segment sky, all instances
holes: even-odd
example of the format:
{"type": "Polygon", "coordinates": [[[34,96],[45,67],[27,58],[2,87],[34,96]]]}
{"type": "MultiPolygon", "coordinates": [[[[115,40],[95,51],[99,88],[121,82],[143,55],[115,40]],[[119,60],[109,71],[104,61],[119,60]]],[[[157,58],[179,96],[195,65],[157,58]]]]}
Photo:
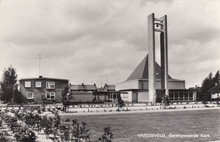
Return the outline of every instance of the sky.
{"type": "MultiPolygon", "coordinates": [[[[14,0],[0,0],[0,75],[6,67],[12,66],[17,69],[18,79],[22,78],[37,77],[39,76],[69,79],[72,84],[91,84],[95,83],[99,86],[106,84],[114,84],[126,80],[127,78],[148,52],[147,45],[147,16],[153,13],[159,18],[166,14],[168,18],[168,47],[169,73],[173,78],[186,80],[186,87],[200,86],[204,78],[211,72],[214,74],[220,69],[220,0],[116,0],[14,0]]],[[[156,56],[159,63],[159,47],[157,41],[156,46],[156,56]]]]}

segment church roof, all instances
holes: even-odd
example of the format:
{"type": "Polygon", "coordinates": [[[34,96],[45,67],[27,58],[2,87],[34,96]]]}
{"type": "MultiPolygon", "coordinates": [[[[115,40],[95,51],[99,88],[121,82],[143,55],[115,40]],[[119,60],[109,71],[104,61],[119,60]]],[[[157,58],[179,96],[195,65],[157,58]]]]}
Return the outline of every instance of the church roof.
{"type": "MultiPolygon", "coordinates": [[[[148,79],[148,55],[145,56],[145,57],[135,69],[130,75],[127,79],[128,82],[128,80],[141,79],[148,79]]],[[[159,64],[155,62],[156,63],[155,65],[156,79],[160,79],[161,77],[161,68],[159,64]]],[[[168,74],[168,79],[172,79],[173,78],[169,75],[168,74]]]]}

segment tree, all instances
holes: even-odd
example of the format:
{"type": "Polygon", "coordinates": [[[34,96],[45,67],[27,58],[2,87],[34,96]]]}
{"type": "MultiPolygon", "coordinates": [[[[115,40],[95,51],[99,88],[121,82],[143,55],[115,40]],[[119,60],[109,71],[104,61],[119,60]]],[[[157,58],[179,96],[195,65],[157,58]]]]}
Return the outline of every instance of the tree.
{"type": "Polygon", "coordinates": [[[106,127],[102,130],[104,130],[104,133],[100,139],[99,137],[99,142],[112,142],[113,136],[113,134],[111,130],[111,127],[106,127]]]}
{"type": "Polygon", "coordinates": [[[10,68],[9,66],[7,70],[6,68],[3,72],[2,80],[1,85],[1,86],[3,93],[1,97],[2,100],[6,102],[8,102],[12,100],[13,98],[13,94],[14,96],[16,92],[15,92],[17,85],[16,86],[17,80],[17,76],[15,68],[14,69],[11,65],[10,68]]]}
{"type": "Polygon", "coordinates": [[[63,92],[63,103],[65,106],[68,102],[69,89],[68,85],[67,88],[66,86],[63,92]]]}
{"type": "Polygon", "coordinates": [[[214,78],[214,81],[216,85],[219,85],[219,80],[220,74],[219,76],[219,71],[217,71],[214,78]]]}
{"type": "Polygon", "coordinates": [[[208,91],[213,87],[214,87],[214,86],[219,84],[219,72],[218,70],[213,78],[213,76],[211,72],[208,76],[209,77],[207,77],[203,80],[201,88],[200,87],[197,91],[198,93],[198,100],[203,100],[204,102],[212,99],[211,98],[211,97],[208,91]]]}
{"type": "Polygon", "coordinates": [[[125,104],[120,95],[118,95],[117,104],[118,102],[118,112],[120,109],[121,108],[124,106],[125,106],[125,104]]]}
{"type": "Polygon", "coordinates": [[[71,98],[72,100],[71,92],[69,90],[69,86],[65,87],[65,88],[63,92],[63,103],[64,109],[63,107],[64,111],[66,111],[66,107],[69,105],[71,98]]]}
{"type": "Polygon", "coordinates": [[[19,104],[25,103],[27,100],[21,93],[20,91],[19,93],[17,86],[14,91],[14,103],[19,104]]]}
{"type": "Polygon", "coordinates": [[[72,125],[70,129],[72,136],[75,138],[75,142],[88,141],[90,141],[90,135],[89,130],[86,123],[84,122],[80,122],[76,119],[74,120],[72,120],[72,125]]]}
{"type": "Polygon", "coordinates": [[[169,106],[170,102],[169,96],[165,96],[165,106],[169,106]]]}

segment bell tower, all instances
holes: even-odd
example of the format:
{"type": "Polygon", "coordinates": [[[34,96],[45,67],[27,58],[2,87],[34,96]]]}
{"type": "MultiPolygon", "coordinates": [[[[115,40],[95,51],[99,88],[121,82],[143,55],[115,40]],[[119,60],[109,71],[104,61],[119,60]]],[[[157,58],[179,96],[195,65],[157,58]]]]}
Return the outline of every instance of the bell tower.
{"type": "Polygon", "coordinates": [[[153,104],[157,103],[156,102],[156,90],[155,86],[156,82],[155,61],[155,32],[159,32],[160,34],[160,50],[161,68],[161,89],[162,94],[164,97],[164,101],[166,100],[165,98],[168,97],[169,93],[168,86],[168,44],[167,39],[168,41],[167,30],[167,17],[165,14],[163,17],[159,18],[155,18],[154,13],[153,13],[148,16],[148,54],[149,58],[148,63],[148,70],[149,68],[148,75],[148,80],[149,98],[149,102],[153,104]]]}

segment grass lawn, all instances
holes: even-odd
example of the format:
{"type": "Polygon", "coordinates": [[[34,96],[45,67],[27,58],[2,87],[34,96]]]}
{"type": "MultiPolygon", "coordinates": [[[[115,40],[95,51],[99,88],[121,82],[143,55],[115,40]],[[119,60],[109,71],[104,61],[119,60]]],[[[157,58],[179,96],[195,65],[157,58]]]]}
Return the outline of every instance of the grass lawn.
{"type": "Polygon", "coordinates": [[[103,133],[103,128],[107,126],[111,126],[114,136],[113,142],[160,142],[191,142],[220,140],[220,110],[200,110],[198,111],[194,111],[172,112],[160,112],[146,113],[124,114],[100,115],[76,116],[72,116],[71,115],[72,119],[77,119],[81,121],[85,121],[90,129],[92,135],[91,138],[96,141],[103,133]],[[200,135],[198,138],[187,138],[185,137],[171,138],[167,136],[171,133],[172,134],[196,134],[200,135]],[[168,137],[165,138],[145,137],[138,137],[138,134],[153,134],[151,133],[158,134],[164,134],[168,137]],[[207,134],[211,137],[201,137],[201,133],[202,134],[207,134]]]}

